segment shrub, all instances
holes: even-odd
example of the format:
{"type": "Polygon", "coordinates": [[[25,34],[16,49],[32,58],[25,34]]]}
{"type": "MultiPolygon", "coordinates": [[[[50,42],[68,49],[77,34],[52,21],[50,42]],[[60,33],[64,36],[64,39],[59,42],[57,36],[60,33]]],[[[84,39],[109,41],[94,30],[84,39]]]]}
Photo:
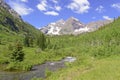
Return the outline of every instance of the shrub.
{"type": "Polygon", "coordinates": [[[23,61],[24,57],[24,52],[22,50],[23,48],[20,42],[17,42],[16,46],[15,44],[15,49],[13,51],[10,55],[10,58],[12,62],[19,61],[17,62],[23,61]]]}

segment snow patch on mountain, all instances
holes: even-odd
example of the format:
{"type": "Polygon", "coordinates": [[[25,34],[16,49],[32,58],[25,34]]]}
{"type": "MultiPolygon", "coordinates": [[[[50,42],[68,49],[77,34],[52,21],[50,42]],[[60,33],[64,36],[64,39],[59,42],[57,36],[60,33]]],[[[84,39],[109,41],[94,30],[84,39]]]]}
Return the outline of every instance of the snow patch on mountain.
{"type": "Polygon", "coordinates": [[[52,25],[49,29],[47,34],[60,35],[60,33],[59,33],[61,29],[60,27],[53,26],[52,25]]]}
{"type": "Polygon", "coordinates": [[[87,23],[89,24],[84,24],[82,23],[77,19],[73,17],[71,17],[65,21],[62,19],[55,22],[53,22],[46,26],[40,29],[44,34],[51,35],[63,35],[70,34],[77,35],[82,33],[91,32],[97,30],[101,27],[112,22],[111,20],[105,20],[93,22],[87,23]]]}
{"type": "Polygon", "coordinates": [[[74,32],[89,32],[89,28],[85,27],[86,28],[75,29],[74,32]]]}

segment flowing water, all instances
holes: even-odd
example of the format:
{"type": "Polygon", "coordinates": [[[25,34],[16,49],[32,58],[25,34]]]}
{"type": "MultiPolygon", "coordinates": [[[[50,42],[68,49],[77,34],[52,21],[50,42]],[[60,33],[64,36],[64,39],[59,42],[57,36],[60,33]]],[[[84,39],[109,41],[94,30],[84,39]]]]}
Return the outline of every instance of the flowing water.
{"type": "Polygon", "coordinates": [[[55,71],[62,68],[65,68],[65,62],[73,62],[77,59],[76,58],[70,57],[66,57],[66,58],[60,61],[54,62],[47,62],[44,64],[34,66],[31,71],[27,72],[7,72],[1,71],[0,74],[0,80],[30,80],[35,77],[36,78],[45,78],[45,73],[46,69],[47,69],[51,71],[55,71]]]}

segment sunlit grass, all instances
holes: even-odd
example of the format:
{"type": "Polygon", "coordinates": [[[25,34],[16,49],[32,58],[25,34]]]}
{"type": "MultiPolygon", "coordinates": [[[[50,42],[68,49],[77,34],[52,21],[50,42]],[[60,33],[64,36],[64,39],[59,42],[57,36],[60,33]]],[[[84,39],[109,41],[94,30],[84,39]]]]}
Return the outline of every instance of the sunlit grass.
{"type": "Polygon", "coordinates": [[[120,60],[119,56],[113,56],[105,59],[95,60],[96,61],[92,62],[92,66],[85,66],[87,67],[83,66],[85,67],[78,66],[80,67],[75,67],[68,69],[64,70],[66,69],[56,72],[47,78],[46,80],[120,80],[120,67],[119,69],[120,64],[120,60]]]}

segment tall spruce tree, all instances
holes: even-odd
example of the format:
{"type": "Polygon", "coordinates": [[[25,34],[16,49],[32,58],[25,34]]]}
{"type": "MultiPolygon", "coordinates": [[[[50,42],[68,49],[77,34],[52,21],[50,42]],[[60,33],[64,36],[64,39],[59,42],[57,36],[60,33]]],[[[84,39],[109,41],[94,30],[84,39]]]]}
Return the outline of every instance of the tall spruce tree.
{"type": "Polygon", "coordinates": [[[0,44],[2,44],[2,40],[0,38],[0,44]]]}
{"type": "Polygon", "coordinates": [[[24,44],[26,47],[30,47],[29,40],[29,36],[27,35],[26,34],[24,40],[24,44]]]}
{"type": "Polygon", "coordinates": [[[26,34],[28,35],[25,35],[24,41],[24,45],[27,47],[29,47],[33,46],[33,38],[30,34],[26,34]]]}
{"type": "Polygon", "coordinates": [[[42,49],[40,50],[44,50],[46,47],[46,39],[45,35],[41,33],[41,35],[40,33],[37,39],[37,44],[39,47],[40,48],[42,49]]]}
{"type": "Polygon", "coordinates": [[[12,62],[14,62],[19,61],[17,62],[23,61],[24,57],[24,52],[22,50],[23,48],[21,43],[19,42],[17,42],[13,51],[10,55],[10,58],[12,62]]]}

